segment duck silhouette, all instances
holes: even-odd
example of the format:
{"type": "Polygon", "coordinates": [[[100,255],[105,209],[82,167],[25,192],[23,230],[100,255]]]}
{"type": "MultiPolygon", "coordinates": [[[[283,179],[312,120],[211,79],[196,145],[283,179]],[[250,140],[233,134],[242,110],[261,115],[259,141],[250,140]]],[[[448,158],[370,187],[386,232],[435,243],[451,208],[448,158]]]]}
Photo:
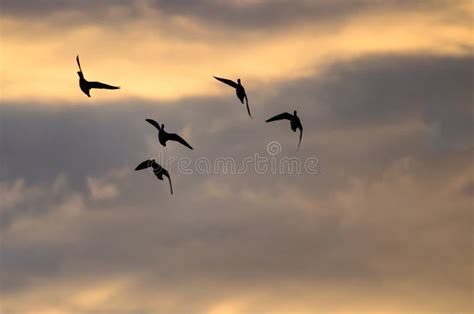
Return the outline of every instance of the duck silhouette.
{"type": "Polygon", "coordinates": [[[118,89],[121,87],[113,86],[99,82],[95,82],[95,81],[91,82],[86,80],[82,71],[79,59],[79,55],[77,55],[76,60],[79,67],[80,72],[79,70],[77,73],[79,76],[79,84],[80,88],[84,94],[85,93],[88,97],[92,97],[90,95],[90,89],[118,89]]]}
{"type": "Polygon", "coordinates": [[[235,88],[237,97],[241,102],[243,105],[245,99],[246,108],[247,106],[248,115],[252,118],[249,107],[248,98],[245,89],[241,83],[241,82],[240,78],[237,79],[237,83],[231,80],[214,76],[213,76],[215,79],[234,88],[235,88]]]}
{"type": "Polygon", "coordinates": [[[135,169],[135,171],[144,170],[142,169],[152,168],[155,175],[159,180],[163,180],[163,176],[167,177],[169,182],[171,195],[173,194],[173,191],[171,179],[168,171],[158,164],[155,159],[151,159],[141,162],[135,169]]]}
{"type": "Polygon", "coordinates": [[[145,120],[154,126],[158,129],[158,139],[160,143],[164,146],[166,146],[166,142],[170,140],[178,142],[192,150],[194,149],[181,137],[177,134],[173,133],[167,133],[164,129],[164,125],[163,123],[160,127],[160,124],[154,120],[150,119],[145,120]]]}
{"type": "Polygon", "coordinates": [[[303,128],[300,120],[298,116],[297,117],[297,112],[295,109],[293,115],[287,112],[282,113],[275,116],[266,120],[267,124],[269,122],[280,120],[290,120],[290,126],[293,131],[296,132],[296,129],[299,129],[300,131],[299,141],[297,150],[299,150],[303,133],[303,128]]]}

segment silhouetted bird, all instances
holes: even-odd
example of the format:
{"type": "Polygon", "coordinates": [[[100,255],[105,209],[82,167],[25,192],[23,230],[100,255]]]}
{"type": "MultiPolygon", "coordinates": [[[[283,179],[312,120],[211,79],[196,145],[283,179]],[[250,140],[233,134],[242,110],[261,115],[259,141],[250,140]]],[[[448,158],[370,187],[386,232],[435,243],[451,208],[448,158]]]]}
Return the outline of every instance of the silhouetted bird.
{"type": "Polygon", "coordinates": [[[295,133],[297,128],[298,129],[300,130],[300,134],[298,148],[297,150],[299,150],[303,132],[303,128],[300,120],[298,116],[297,115],[297,111],[295,110],[293,115],[287,112],[282,113],[275,116],[271,118],[266,120],[267,124],[269,122],[280,120],[284,120],[285,119],[290,120],[290,124],[291,128],[295,133]]]}
{"type": "Polygon", "coordinates": [[[147,123],[148,122],[154,126],[158,129],[158,138],[160,143],[164,146],[166,146],[166,142],[170,140],[178,142],[192,150],[194,149],[182,138],[177,134],[173,133],[167,133],[164,129],[164,124],[160,125],[162,126],[160,127],[159,123],[151,119],[146,119],[147,123]]]}
{"type": "Polygon", "coordinates": [[[79,81],[80,88],[88,97],[92,97],[90,95],[90,89],[94,88],[99,89],[119,89],[120,87],[113,86],[109,85],[99,82],[90,82],[86,80],[82,71],[79,59],[79,54],[76,58],[78,66],[80,71],[78,72],[77,72],[80,78],[79,81]]]}
{"type": "Polygon", "coordinates": [[[169,172],[156,162],[155,159],[150,159],[152,160],[148,160],[144,161],[138,165],[135,169],[135,171],[146,169],[151,167],[152,168],[155,175],[159,180],[163,180],[163,176],[165,176],[168,178],[170,187],[171,194],[173,194],[172,182],[170,177],[169,172]]]}
{"type": "Polygon", "coordinates": [[[248,113],[250,117],[251,118],[252,118],[249,107],[248,98],[245,91],[240,79],[241,78],[237,79],[237,83],[231,80],[214,76],[214,78],[221,82],[222,82],[236,89],[236,95],[243,105],[244,103],[244,98],[246,104],[248,113]]]}

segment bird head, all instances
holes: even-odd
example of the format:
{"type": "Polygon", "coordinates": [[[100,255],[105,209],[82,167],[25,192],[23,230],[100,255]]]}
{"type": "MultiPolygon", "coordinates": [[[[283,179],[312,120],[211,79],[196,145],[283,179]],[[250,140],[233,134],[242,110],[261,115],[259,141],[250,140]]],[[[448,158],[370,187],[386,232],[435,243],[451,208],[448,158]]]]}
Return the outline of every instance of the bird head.
{"type": "Polygon", "coordinates": [[[240,86],[241,83],[241,79],[239,78],[238,77],[237,81],[240,86]]]}
{"type": "Polygon", "coordinates": [[[161,127],[162,130],[164,130],[164,124],[162,124],[161,127]]]}
{"type": "Polygon", "coordinates": [[[297,116],[297,112],[298,111],[294,110],[294,115],[297,116]]]}

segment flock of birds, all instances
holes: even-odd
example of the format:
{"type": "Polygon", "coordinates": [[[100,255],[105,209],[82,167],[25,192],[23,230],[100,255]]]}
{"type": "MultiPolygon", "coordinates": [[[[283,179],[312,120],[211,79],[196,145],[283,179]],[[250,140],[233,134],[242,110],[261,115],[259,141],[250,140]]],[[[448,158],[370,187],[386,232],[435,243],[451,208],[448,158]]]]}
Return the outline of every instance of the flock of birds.
{"type": "MultiPolygon", "coordinates": [[[[164,130],[164,124],[160,124],[156,121],[152,119],[146,119],[146,121],[155,127],[158,132],[158,139],[161,145],[166,146],[167,141],[175,141],[192,150],[194,148],[179,135],[175,133],[169,133],[164,130]]],[[[121,88],[117,86],[114,86],[99,82],[86,80],[83,73],[78,56],[76,58],[79,69],[78,73],[79,77],[79,86],[83,93],[90,97],[90,89],[108,89],[110,90],[119,89],[121,88]]],[[[267,124],[269,122],[281,120],[289,120],[292,131],[296,132],[298,128],[300,132],[298,146],[297,150],[299,150],[303,133],[303,127],[295,109],[293,114],[286,112],[276,115],[266,120],[267,124]]],[[[171,194],[173,194],[171,179],[169,172],[157,163],[155,159],[151,159],[141,162],[135,169],[135,171],[152,168],[154,174],[159,180],[163,180],[163,176],[167,177],[169,182],[171,194]]],[[[252,119],[249,106],[248,99],[245,89],[241,82],[240,78],[235,82],[231,80],[214,76],[215,79],[235,89],[236,95],[243,105],[245,100],[248,116],[252,119]]]]}

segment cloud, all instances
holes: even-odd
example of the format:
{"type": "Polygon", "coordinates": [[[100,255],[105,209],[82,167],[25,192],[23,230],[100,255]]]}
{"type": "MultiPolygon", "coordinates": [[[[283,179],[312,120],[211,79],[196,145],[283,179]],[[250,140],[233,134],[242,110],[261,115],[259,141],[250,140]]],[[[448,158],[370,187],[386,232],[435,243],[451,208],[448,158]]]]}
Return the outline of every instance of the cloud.
{"type": "Polygon", "coordinates": [[[2,201],[2,306],[8,314],[38,310],[77,313],[94,311],[115,312],[218,313],[222,311],[260,313],[311,312],[315,307],[325,312],[446,312],[470,309],[471,297],[470,213],[473,195],[466,193],[472,185],[472,145],[468,136],[473,130],[466,120],[471,114],[471,58],[380,55],[329,65],[317,76],[273,83],[261,91],[251,90],[255,119],[249,121],[244,108],[230,95],[187,98],[175,101],[153,103],[137,99],[89,106],[75,105],[4,103],[0,106],[2,159],[0,193],[2,201]],[[147,173],[134,173],[133,168],[142,160],[164,153],[163,158],[229,156],[239,160],[258,151],[264,155],[267,141],[280,140],[283,156],[293,156],[296,139],[286,124],[268,125],[263,122],[267,115],[290,110],[297,106],[306,132],[298,157],[317,156],[320,162],[318,175],[261,175],[251,172],[244,175],[185,175],[170,167],[176,195],[171,196],[166,185],[147,173]],[[171,143],[164,150],[157,142],[155,130],[143,119],[154,118],[180,134],[184,129],[195,150],[191,152],[171,143]]]}
{"type": "Polygon", "coordinates": [[[313,23],[330,23],[366,12],[381,13],[400,11],[420,13],[450,11],[458,17],[469,18],[466,14],[470,1],[459,1],[455,4],[449,1],[414,1],[402,0],[387,2],[375,2],[366,0],[346,1],[315,1],[299,0],[290,2],[277,0],[277,1],[258,0],[230,1],[213,0],[185,1],[156,0],[144,1],[84,1],[80,3],[68,0],[64,1],[50,0],[39,3],[35,1],[21,1],[6,0],[2,2],[4,16],[39,18],[44,14],[49,14],[53,16],[65,15],[69,17],[81,18],[82,22],[96,23],[101,24],[105,20],[109,23],[117,24],[117,17],[122,22],[137,19],[143,19],[152,14],[161,16],[165,18],[182,18],[230,30],[237,28],[241,31],[253,29],[272,29],[297,24],[303,24],[309,21],[313,23]]]}
{"type": "Polygon", "coordinates": [[[93,101],[123,101],[135,98],[165,101],[201,96],[227,95],[229,91],[213,80],[211,75],[219,75],[235,79],[241,77],[245,85],[259,90],[276,82],[308,77],[323,72],[328,65],[369,55],[391,53],[454,56],[467,56],[471,54],[473,44],[469,26],[472,16],[470,6],[460,2],[455,5],[450,2],[421,2],[406,1],[374,5],[373,1],[289,2],[277,1],[237,4],[221,1],[184,2],[180,1],[144,2],[93,2],[65,2],[47,2],[44,6],[49,18],[34,18],[42,9],[33,3],[31,11],[23,2],[5,3],[14,11],[1,19],[2,41],[5,47],[2,58],[2,98],[7,101],[44,101],[68,104],[76,102],[79,96],[83,96],[82,103],[89,104],[93,101]],[[86,78],[108,82],[123,87],[119,92],[95,91],[91,101],[78,90],[75,57],[80,54],[86,78]]]}
{"type": "Polygon", "coordinates": [[[107,183],[100,179],[96,179],[91,177],[87,177],[86,181],[91,194],[93,198],[100,199],[108,199],[116,197],[118,193],[117,187],[113,184],[107,183]]]}
{"type": "MultiPolygon", "coordinates": [[[[470,256],[468,252],[470,227],[467,218],[470,214],[470,198],[459,198],[452,194],[469,163],[469,155],[464,155],[456,170],[439,173],[435,179],[422,174],[424,167],[408,157],[388,165],[380,178],[371,180],[364,178],[351,180],[347,188],[333,192],[329,198],[318,200],[311,193],[301,192],[296,194],[302,203],[293,201],[291,206],[276,201],[274,195],[286,196],[276,187],[248,189],[259,196],[250,198],[231,179],[220,182],[238,194],[230,198],[212,201],[194,189],[187,190],[187,199],[170,202],[162,199],[155,205],[138,202],[132,207],[109,202],[99,215],[90,209],[68,221],[59,219],[68,233],[68,242],[56,236],[54,242],[75,244],[71,246],[52,246],[49,241],[25,241],[25,235],[17,229],[6,230],[9,245],[2,250],[7,256],[33,263],[4,263],[12,276],[23,278],[35,268],[36,280],[20,289],[6,294],[6,309],[19,308],[12,296],[19,297],[38,308],[52,306],[67,312],[94,310],[113,311],[117,310],[153,312],[164,310],[174,313],[192,312],[201,313],[229,306],[238,312],[300,308],[304,312],[316,307],[332,312],[341,309],[336,297],[344,297],[356,312],[383,307],[419,311],[442,311],[469,307],[469,278],[470,256]],[[52,305],[57,296],[55,290],[72,296],[52,305]],[[73,300],[84,300],[85,295],[98,302],[85,304],[73,300]],[[31,244],[49,253],[45,254],[36,253],[31,244]],[[312,208],[301,210],[305,203],[314,204],[312,208]],[[46,265],[55,272],[47,272],[39,265],[46,265]],[[117,300],[112,308],[109,297],[117,300]],[[445,191],[433,197],[433,191],[445,191]],[[23,259],[19,252],[30,256],[23,259]],[[435,256],[428,264],[425,259],[435,256]]],[[[41,219],[40,227],[54,230],[59,220],[41,219]]],[[[452,164],[452,159],[443,159],[443,163],[452,164]]],[[[134,193],[133,189],[122,192],[134,193]]]]}

